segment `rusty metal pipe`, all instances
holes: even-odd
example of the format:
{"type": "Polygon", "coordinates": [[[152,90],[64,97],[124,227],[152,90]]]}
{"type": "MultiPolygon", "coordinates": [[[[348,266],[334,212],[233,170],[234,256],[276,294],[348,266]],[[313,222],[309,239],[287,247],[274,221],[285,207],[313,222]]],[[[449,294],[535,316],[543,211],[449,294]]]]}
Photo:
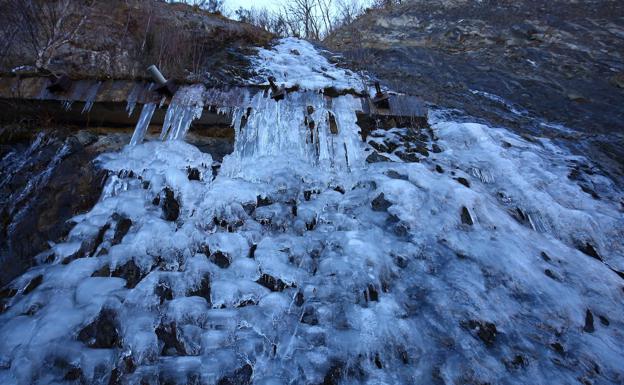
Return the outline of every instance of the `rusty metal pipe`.
{"type": "Polygon", "coordinates": [[[272,90],[272,91],[276,92],[280,89],[279,88],[275,83],[276,80],[275,77],[271,76],[268,78],[269,84],[270,82],[270,86],[272,90]]]}
{"type": "Polygon", "coordinates": [[[375,87],[377,95],[381,95],[383,94],[381,88],[380,84],[377,80],[374,85],[375,85],[375,87]]]}
{"type": "Polygon", "coordinates": [[[165,78],[156,66],[157,65],[152,65],[147,68],[147,71],[151,76],[154,81],[160,85],[165,85],[167,81],[165,78]]]}

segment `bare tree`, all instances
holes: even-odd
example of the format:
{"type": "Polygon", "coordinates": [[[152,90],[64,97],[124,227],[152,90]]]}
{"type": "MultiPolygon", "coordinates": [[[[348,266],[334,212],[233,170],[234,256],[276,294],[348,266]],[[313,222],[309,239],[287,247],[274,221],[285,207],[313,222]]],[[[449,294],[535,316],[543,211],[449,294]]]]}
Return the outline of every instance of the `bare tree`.
{"type": "Polygon", "coordinates": [[[42,70],[47,69],[52,58],[59,49],[73,41],[90,16],[95,0],[89,2],[76,0],[7,0],[10,14],[8,18],[9,23],[13,25],[25,44],[34,55],[34,64],[36,68],[42,70]]]}
{"type": "Polygon", "coordinates": [[[340,26],[347,25],[353,22],[359,16],[364,13],[364,6],[360,0],[337,0],[336,3],[337,14],[336,18],[338,19],[337,21],[340,26]]]}
{"type": "MultiPolygon", "coordinates": [[[[321,40],[328,36],[337,28],[350,24],[358,17],[364,13],[365,5],[370,4],[377,6],[383,2],[382,0],[343,0],[290,0],[277,11],[270,11],[265,8],[245,8],[241,7],[235,11],[234,15],[237,19],[260,27],[279,36],[295,36],[315,40],[321,40]]],[[[390,1],[394,4],[401,0],[383,0],[390,1]]]]}
{"type": "Polygon", "coordinates": [[[303,33],[301,34],[308,39],[319,40],[320,36],[320,22],[317,17],[317,9],[318,5],[317,0],[293,0],[286,5],[284,9],[287,15],[288,15],[298,22],[303,33]]]}
{"type": "Polygon", "coordinates": [[[327,36],[333,32],[334,28],[337,24],[337,21],[333,10],[334,8],[333,0],[317,0],[318,4],[318,13],[323,25],[323,30],[322,32],[323,36],[327,36]]]}

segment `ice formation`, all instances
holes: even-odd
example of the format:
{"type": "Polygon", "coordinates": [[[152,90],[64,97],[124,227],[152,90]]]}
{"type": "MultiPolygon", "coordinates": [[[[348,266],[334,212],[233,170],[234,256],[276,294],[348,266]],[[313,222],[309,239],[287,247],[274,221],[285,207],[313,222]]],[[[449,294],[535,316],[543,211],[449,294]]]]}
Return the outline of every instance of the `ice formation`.
{"type": "MultiPolygon", "coordinates": [[[[484,384],[575,383],[612,384],[624,382],[623,281],[615,272],[624,270],[622,196],[610,180],[594,172],[583,179],[601,199],[595,199],[568,174],[588,161],[570,154],[544,138],[530,142],[502,128],[449,121],[442,110],[430,115],[431,130],[403,128],[372,131],[367,144],[361,141],[355,121],[359,104],[351,95],[331,99],[315,92],[298,92],[278,102],[259,92],[234,110],[235,148],[214,176],[212,156],[181,140],[141,142],[98,158],[111,175],[100,201],[90,212],[72,219],[76,224],[66,240],[40,256],[42,263],[8,285],[4,312],[0,313],[0,384],[43,384],[81,382],[100,384],[352,384],[484,384]],[[367,162],[374,150],[383,152],[388,161],[367,162]]],[[[183,138],[196,109],[171,103],[163,138],[183,138]]],[[[288,40],[300,55],[309,54],[307,43],[288,40]]],[[[144,106],[145,119],[153,106],[144,106]]]]}
{"type": "Polygon", "coordinates": [[[324,56],[320,55],[317,49],[307,41],[295,38],[282,38],[270,49],[260,48],[257,56],[253,61],[257,72],[261,77],[260,81],[268,85],[268,76],[274,76],[278,84],[288,87],[298,86],[307,90],[318,90],[328,87],[333,87],[340,90],[352,89],[356,91],[360,91],[369,88],[363,77],[349,70],[341,68],[330,62],[324,56]]]}
{"type": "Polygon", "coordinates": [[[142,111],[136,126],[132,137],[131,138],[130,145],[136,145],[142,143],[144,139],[145,135],[147,131],[154,112],[156,108],[156,103],[148,103],[143,106],[142,111]]]}
{"type": "Polygon", "coordinates": [[[177,91],[173,98],[168,108],[160,137],[163,140],[179,140],[183,139],[188,131],[193,120],[200,118],[202,114],[204,105],[203,94],[206,88],[202,85],[194,85],[192,86],[186,86],[177,91]]]}

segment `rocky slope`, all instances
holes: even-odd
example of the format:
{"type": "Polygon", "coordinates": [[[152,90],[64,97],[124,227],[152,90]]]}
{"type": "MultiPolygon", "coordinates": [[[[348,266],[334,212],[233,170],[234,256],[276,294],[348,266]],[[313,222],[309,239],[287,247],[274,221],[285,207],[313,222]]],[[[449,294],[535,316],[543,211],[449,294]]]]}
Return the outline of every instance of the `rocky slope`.
{"type": "MultiPolygon", "coordinates": [[[[0,132],[0,198],[4,283],[0,291],[0,383],[12,385],[85,384],[117,385],[308,384],[615,384],[624,383],[624,309],[624,224],[621,189],[591,160],[560,145],[563,126],[539,128],[546,119],[527,115],[517,105],[479,89],[466,95],[491,101],[478,107],[484,115],[470,116],[464,111],[434,107],[427,111],[416,97],[390,94],[387,109],[373,103],[369,76],[334,64],[335,56],[299,39],[286,38],[256,49],[242,61],[248,87],[214,87],[213,76],[200,77],[206,82],[180,86],[173,97],[164,99],[144,83],[136,82],[148,97],[131,99],[133,87],[119,87],[115,81],[104,82],[101,98],[80,100],[87,119],[70,130],[42,130],[47,114],[35,92],[20,122],[0,132]],[[90,100],[99,120],[113,113],[134,119],[137,126],[93,127],[90,100]],[[220,141],[230,122],[233,143],[220,141]],[[474,120],[502,122],[514,129],[482,124],[474,120]],[[267,77],[288,88],[269,88],[267,77]]],[[[61,93],[46,104],[60,104],[74,115],[77,101],[61,93]]],[[[459,92],[448,96],[451,103],[461,101],[459,92]]],[[[9,105],[21,102],[12,92],[9,105]]]]}
{"type": "Polygon", "coordinates": [[[621,127],[624,116],[624,27],[624,6],[621,1],[601,0],[571,1],[534,1],[412,0],[393,10],[381,10],[368,13],[354,23],[330,36],[326,42],[331,48],[342,51],[362,67],[373,70],[393,88],[417,94],[434,104],[459,110],[460,115],[468,115],[528,133],[555,138],[560,143],[596,161],[601,168],[622,185],[624,170],[624,140],[621,127]]]}
{"type": "Polygon", "coordinates": [[[33,68],[39,51],[32,46],[41,47],[43,37],[56,35],[46,32],[47,24],[59,24],[57,35],[75,31],[75,35],[66,43],[46,53],[48,63],[43,70],[59,74],[66,73],[73,79],[137,79],[148,78],[144,68],[152,64],[157,64],[166,76],[179,80],[196,81],[200,80],[216,84],[232,84],[246,77],[248,47],[262,46],[272,39],[272,34],[251,25],[237,22],[183,3],[168,4],[161,1],[120,0],[91,2],[77,0],[70,2],[70,6],[60,18],[51,5],[52,12],[36,12],[13,4],[21,2],[3,2],[0,6],[0,21],[3,26],[3,54],[0,63],[0,75],[7,76],[15,75],[26,76],[40,74],[41,69],[33,68]],[[30,34],[31,29],[41,31],[42,37],[35,39],[30,34]],[[84,23],[77,29],[78,22],[84,16],[84,23]]]}

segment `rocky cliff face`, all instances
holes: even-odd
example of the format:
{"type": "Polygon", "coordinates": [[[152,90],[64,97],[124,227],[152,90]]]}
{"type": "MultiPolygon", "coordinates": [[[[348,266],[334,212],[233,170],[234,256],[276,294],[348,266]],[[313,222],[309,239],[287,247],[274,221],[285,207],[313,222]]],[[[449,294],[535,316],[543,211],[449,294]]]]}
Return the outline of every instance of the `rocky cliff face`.
{"type": "Polygon", "coordinates": [[[620,181],[624,174],[622,125],[624,96],[624,6],[620,1],[600,0],[576,1],[533,1],[413,0],[395,9],[370,12],[351,25],[335,33],[326,41],[330,47],[341,51],[363,67],[372,69],[393,88],[419,94],[432,103],[528,133],[551,137],[598,162],[607,173],[620,181]]]}
{"type": "Polygon", "coordinates": [[[181,80],[231,84],[246,76],[248,47],[264,45],[273,38],[271,34],[251,25],[237,22],[183,3],[168,4],[160,1],[114,0],[101,2],[74,1],[60,16],[56,14],[57,9],[43,13],[40,8],[29,9],[24,3],[8,1],[0,4],[0,21],[5,32],[0,70],[1,75],[30,75],[37,69],[33,67],[45,40],[56,35],[46,32],[46,24],[58,24],[58,35],[75,32],[69,41],[46,53],[46,71],[69,74],[72,78],[107,79],[140,79],[146,77],[145,68],[152,64],[157,64],[166,76],[181,80]],[[38,40],[32,37],[30,30],[37,31],[38,40]],[[78,20],[84,17],[82,25],[78,29],[78,20]]]}

